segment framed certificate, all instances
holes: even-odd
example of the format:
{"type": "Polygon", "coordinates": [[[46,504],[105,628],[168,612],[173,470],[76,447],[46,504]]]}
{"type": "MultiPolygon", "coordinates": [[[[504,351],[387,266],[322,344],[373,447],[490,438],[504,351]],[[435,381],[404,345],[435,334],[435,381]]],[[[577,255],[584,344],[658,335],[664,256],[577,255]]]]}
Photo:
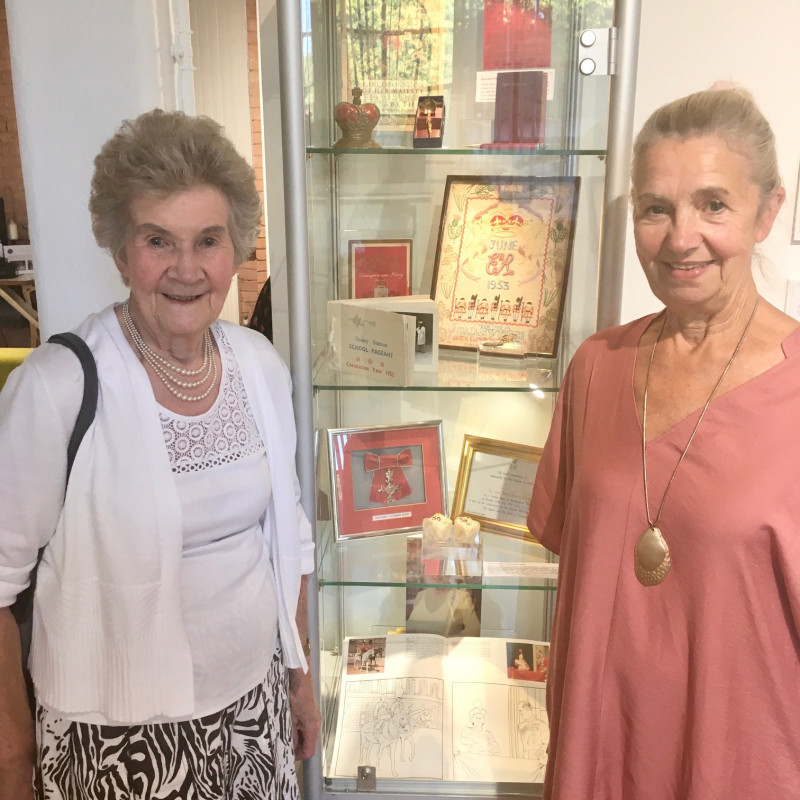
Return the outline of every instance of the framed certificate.
{"type": "Polygon", "coordinates": [[[527,519],[534,482],[542,450],[536,447],[466,435],[464,441],[453,502],[452,517],[467,515],[480,522],[482,530],[523,538],[530,538],[527,519]]]}
{"type": "Polygon", "coordinates": [[[412,239],[380,239],[362,240],[349,240],[348,248],[350,279],[350,295],[352,299],[397,297],[411,295],[412,239]]]}
{"type": "Polygon", "coordinates": [[[580,179],[576,177],[548,178],[526,177],[448,176],[444,196],[431,295],[439,310],[439,343],[441,347],[474,351],[485,341],[514,342],[525,355],[553,357],[557,354],[567,278],[571,256],[580,179]]]}

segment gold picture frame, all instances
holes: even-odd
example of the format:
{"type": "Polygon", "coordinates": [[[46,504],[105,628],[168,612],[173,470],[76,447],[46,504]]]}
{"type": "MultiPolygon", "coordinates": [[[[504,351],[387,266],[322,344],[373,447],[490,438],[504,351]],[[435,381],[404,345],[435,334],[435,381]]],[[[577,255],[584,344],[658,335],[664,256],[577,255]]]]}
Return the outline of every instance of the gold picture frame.
{"type": "Polygon", "coordinates": [[[532,538],[526,523],[534,480],[542,452],[542,448],[475,436],[467,434],[464,439],[451,513],[452,517],[467,515],[478,521],[482,530],[525,539],[532,538]]]}
{"type": "Polygon", "coordinates": [[[439,347],[476,351],[483,342],[514,342],[523,355],[555,358],[558,349],[574,235],[580,178],[568,177],[447,176],[430,294],[439,309],[439,347]]]}

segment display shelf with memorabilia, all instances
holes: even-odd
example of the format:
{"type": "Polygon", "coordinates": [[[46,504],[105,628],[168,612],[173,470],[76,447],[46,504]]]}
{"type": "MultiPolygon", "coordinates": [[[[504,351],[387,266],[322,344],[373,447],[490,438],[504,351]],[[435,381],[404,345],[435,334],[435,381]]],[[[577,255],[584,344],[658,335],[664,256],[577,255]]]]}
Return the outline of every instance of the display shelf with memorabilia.
{"type": "Polygon", "coordinates": [[[314,378],[298,402],[309,402],[309,430],[299,427],[299,443],[313,442],[313,466],[300,476],[315,505],[318,603],[310,615],[323,718],[320,754],[305,766],[305,794],[312,800],[368,789],[382,796],[536,797],[541,790],[547,730],[544,708],[549,636],[557,574],[557,560],[529,535],[526,525],[529,498],[565,367],[578,344],[596,330],[602,237],[621,225],[620,202],[609,210],[607,184],[613,170],[609,126],[618,128],[625,106],[613,83],[632,62],[630,49],[616,59],[616,75],[581,76],[577,60],[581,30],[609,28],[625,0],[485,0],[417,2],[413,0],[303,0],[302,40],[283,47],[284,59],[303,69],[304,107],[294,131],[304,136],[302,177],[287,164],[285,179],[306,200],[286,229],[300,232],[309,270],[297,275],[305,293],[290,299],[299,342],[291,353],[296,386],[304,384],[306,363],[314,378]]]}

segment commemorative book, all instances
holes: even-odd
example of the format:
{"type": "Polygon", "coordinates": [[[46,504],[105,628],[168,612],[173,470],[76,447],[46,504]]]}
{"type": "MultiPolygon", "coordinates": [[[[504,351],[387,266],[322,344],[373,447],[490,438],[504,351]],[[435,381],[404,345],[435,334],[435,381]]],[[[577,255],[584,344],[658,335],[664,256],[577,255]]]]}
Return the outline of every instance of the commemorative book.
{"type": "Polygon", "coordinates": [[[329,363],[334,368],[348,374],[362,376],[365,381],[382,380],[402,387],[410,383],[414,365],[415,331],[415,317],[374,308],[355,300],[345,301],[328,301],[327,310],[329,363]]]}
{"type": "Polygon", "coordinates": [[[367,298],[359,300],[360,304],[399,314],[406,314],[412,317],[415,322],[415,342],[413,367],[415,371],[426,372],[438,372],[438,310],[434,301],[427,296],[416,295],[382,298],[367,298]]]}
{"type": "Polygon", "coordinates": [[[378,637],[348,638],[344,640],[338,714],[331,766],[332,777],[357,777],[358,766],[374,765],[377,779],[414,779],[434,781],[539,783],[543,781],[549,732],[544,701],[550,644],[538,641],[482,637],[446,638],[438,635],[401,633],[378,637]]]}

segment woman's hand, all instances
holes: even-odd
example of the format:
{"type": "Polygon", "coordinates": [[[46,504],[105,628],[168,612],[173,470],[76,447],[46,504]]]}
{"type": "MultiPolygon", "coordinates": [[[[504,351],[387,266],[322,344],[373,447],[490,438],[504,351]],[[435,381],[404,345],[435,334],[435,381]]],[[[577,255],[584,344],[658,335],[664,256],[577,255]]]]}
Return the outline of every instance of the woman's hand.
{"type": "Polygon", "coordinates": [[[302,669],[289,669],[290,707],[293,729],[293,737],[296,760],[302,760],[310,758],[315,752],[321,724],[321,716],[316,703],[310,671],[305,674],[302,669]]]}
{"type": "Polygon", "coordinates": [[[33,720],[30,713],[21,665],[21,652],[17,625],[8,607],[0,610],[0,799],[5,800],[33,800],[32,782],[35,751],[35,737],[33,720]]]}

